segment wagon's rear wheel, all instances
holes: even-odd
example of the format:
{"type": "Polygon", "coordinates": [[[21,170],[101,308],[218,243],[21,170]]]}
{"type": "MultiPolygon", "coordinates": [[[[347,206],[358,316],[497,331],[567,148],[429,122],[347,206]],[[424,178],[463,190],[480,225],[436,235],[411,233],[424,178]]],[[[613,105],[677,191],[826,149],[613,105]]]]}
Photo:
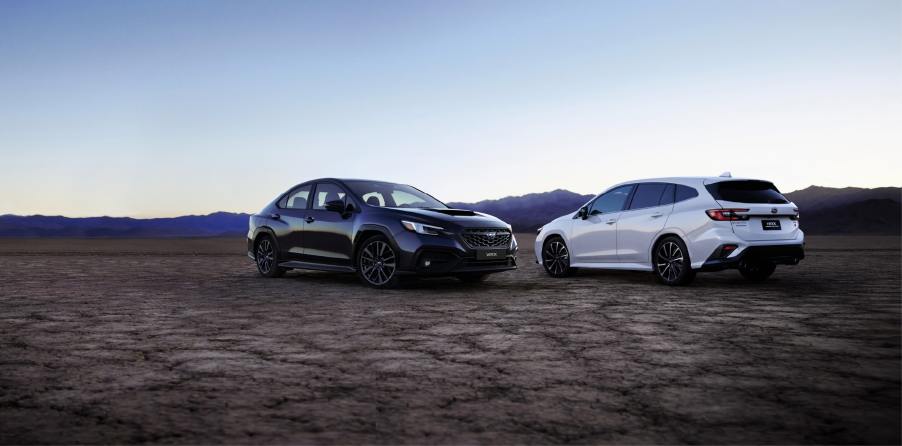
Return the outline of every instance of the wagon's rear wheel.
{"type": "Polygon", "coordinates": [[[692,269],[687,247],[680,238],[673,236],[668,236],[659,241],[654,250],[652,257],[652,262],[656,278],[662,283],[672,286],[684,285],[689,283],[695,278],[695,273],[692,269]]]}

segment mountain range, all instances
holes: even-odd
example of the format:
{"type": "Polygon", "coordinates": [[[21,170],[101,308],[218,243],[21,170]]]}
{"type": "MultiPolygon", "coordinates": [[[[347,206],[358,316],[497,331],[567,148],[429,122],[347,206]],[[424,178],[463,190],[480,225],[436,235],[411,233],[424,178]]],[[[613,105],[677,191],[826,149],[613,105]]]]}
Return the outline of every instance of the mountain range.
{"type": "Polygon", "coordinates": [[[167,218],[138,219],[126,217],[101,217],[73,218],[58,216],[45,216],[39,215],[27,216],[5,215],[0,216],[0,237],[131,237],[140,238],[163,237],[203,237],[243,235],[247,232],[249,214],[217,212],[206,215],[195,215],[167,218]]]}
{"type": "MultiPolygon", "coordinates": [[[[28,216],[0,215],[0,237],[203,237],[244,235],[247,231],[249,214],[218,212],[206,215],[196,215],[168,218],[139,219],[124,217],[102,217],[74,218],[36,215],[28,216]]],[[[900,225],[902,189],[895,187],[873,188],[835,188],[813,186],[784,195],[800,207],[802,228],[808,234],[848,234],[899,235],[902,230],[900,225]]],[[[469,203],[448,203],[450,207],[470,209],[494,215],[512,224],[516,232],[532,231],[556,217],[573,212],[593,197],[559,189],[554,191],[469,203]]]]}

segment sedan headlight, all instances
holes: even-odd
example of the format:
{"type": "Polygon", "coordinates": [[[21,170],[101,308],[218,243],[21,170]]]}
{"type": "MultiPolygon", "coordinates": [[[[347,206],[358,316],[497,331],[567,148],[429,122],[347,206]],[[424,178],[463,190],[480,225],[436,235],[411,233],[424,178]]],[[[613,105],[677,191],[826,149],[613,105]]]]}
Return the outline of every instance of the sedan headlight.
{"type": "Polygon", "coordinates": [[[410,231],[426,235],[441,235],[444,230],[442,227],[434,226],[416,222],[406,221],[401,220],[401,223],[404,228],[410,231]]]}
{"type": "Polygon", "coordinates": [[[545,227],[539,227],[537,230],[537,234],[541,233],[544,228],[545,227]]]}

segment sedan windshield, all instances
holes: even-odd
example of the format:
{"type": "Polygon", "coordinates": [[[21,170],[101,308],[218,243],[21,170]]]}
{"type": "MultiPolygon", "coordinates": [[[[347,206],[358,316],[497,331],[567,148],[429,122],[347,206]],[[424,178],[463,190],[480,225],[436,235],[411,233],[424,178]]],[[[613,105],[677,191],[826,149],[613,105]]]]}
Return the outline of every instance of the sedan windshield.
{"type": "Polygon", "coordinates": [[[448,207],[443,203],[417,189],[406,185],[383,182],[363,181],[344,181],[355,195],[368,205],[376,207],[415,208],[436,208],[443,209],[448,207]]]}

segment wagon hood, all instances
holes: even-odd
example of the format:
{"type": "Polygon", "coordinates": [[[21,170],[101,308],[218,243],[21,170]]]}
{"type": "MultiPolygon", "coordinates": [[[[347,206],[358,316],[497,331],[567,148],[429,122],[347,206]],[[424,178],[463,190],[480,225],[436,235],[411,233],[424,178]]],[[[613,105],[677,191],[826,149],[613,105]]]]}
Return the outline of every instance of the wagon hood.
{"type": "Polygon", "coordinates": [[[408,215],[424,222],[451,223],[464,227],[492,227],[496,228],[509,227],[507,223],[491,215],[464,209],[448,209],[444,208],[440,209],[412,208],[391,208],[400,215],[408,215]]]}

